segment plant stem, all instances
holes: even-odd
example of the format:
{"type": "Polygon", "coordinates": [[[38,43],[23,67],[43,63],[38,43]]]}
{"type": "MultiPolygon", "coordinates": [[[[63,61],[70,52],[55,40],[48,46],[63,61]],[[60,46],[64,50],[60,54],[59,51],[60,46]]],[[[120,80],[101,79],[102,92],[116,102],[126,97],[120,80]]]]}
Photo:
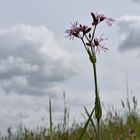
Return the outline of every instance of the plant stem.
{"type": "Polygon", "coordinates": [[[101,136],[100,125],[100,121],[102,114],[102,110],[101,106],[100,101],[98,90],[97,78],[96,67],[96,56],[94,51],[92,47],[93,47],[91,44],[94,38],[96,27],[97,26],[95,26],[93,31],[91,39],[90,39],[85,35],[86,38],[91,48],[88,49],[88,48],[84,40],[84,36],[79,38],[81,39],[84,46],[89,56],[91,62],[93,66],[94,79],[95,89],[95,116],[97,120],[97,132],[98,130],[97,135],[97,140],[101,140],[101,136]]]}
{"type": "MultiPolygon", "coordinates": [[[[95,96],[96,96],[95,100],[98,100],[98,103],[100,103],[99,93],[98,94],[97,73],[96,73],[96,63],[92,63],[93,64],[94,82],[95,83],[95,96]]],[[[97,119],[97,133],[98,133],[98,138],[96,139],[101,140],[101,131],[100,131],[100,118],[96,118],[97,119]]],[[[96,103],[95,106],[96,106],[96,103]]],[[[96,101],[95,101],[96,102],[96,101]]],[[[99,104],[98,105],[99,105],[99,104]]],[[[99,111],[99,110],[98,110],[99,111]]],[[[99,113],[100,113],[100,112],[99,113]]],[[[99,115],[99,114],[98,114],[99,115]]]]}
{"type": "Polygon", "coordinates": [[[95,93],[97,97],[98,95],[98,91],[97,80],[96,67],[96,63],[92,63],[93,65],[94,78],[95,88],[95,93]]]}
{"type": "Polygon", "coordinates": [[[100,121],[97,121],[97,125],[98,135],[98,140],[101,140],[101,134],[100,125],[100,121]]]}

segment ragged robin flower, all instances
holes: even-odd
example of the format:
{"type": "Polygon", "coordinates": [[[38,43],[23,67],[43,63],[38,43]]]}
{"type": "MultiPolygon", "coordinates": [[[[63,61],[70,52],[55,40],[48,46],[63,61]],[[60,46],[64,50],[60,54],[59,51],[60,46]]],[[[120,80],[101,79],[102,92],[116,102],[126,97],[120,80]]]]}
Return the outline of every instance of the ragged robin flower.
{"type": "Polygon", "coordinates": [[[81,25],[81,23],[79,27],[80,27],[80,30],[83,34],[84,35],[91,31],[91,28],[85,25],[81,25]]]}
{"type": "Polygon", "coordinates": [[[94,107],[92,112],[91,112],[91,117],[89,114],[89,117],[84,127],[85,129],[86,130],[82,131],[82,135],[80,137],[81,140],[84,133],[85,133],[91,118],[93,114],[92,113],[95,112],[94,114],[96,119],[97,129],[94,130],[97,138],[97,140],[101,140],[101,127],[102,109],[102,105],[101,105],[99,93],[97,81],[96,64],[96,52],[100,53],[101,49],[102,50],[106,52],[108,49],[104,47],[103,41],[107,39],[105,38],[104,37],[103,39],[102,34],[100,38],[95,37],[96,33],[97,25],[103,21],[106,21],[108,26],[112,26],[113,22],[115,22],[115,20],[111,18],[109,18],[105,16],[104,15],[91,13],[93,21],[92,20],[92,25],[91,27],[84,25],[78,24],[78,22],[74,22],[74,24],[72,24],[71,28],[65,31],[68,35],[66,36],[71,38],[69,39],[74,39],[75,37],[80,39],[81,40],[84,47],[89,57],[89,59],[93,67],[94,80],[95,94],[95,107],[94,107]]]}
{"type": "Polygon", "coordinates": [[[71,28],[67,30],[64,32],[68,34],[69,35],[65,37],[70,37],[70,39],[74,39],[74,37],[81,38],[86,34],[91,31],[91,28],[85,25],[80,25],[82,24],[78,25],[78,22],[73,22],[75,23],[71,24],[73,26],[69,27],[71,28]],[[82,34],[80,34],[81,31],[82,34]]]}
{"type": "Polygon", "coordinates": [[[79,39],[80,35],[79,37],[80,33],[79,35],[81,29],[80,28],[79,26],[78,28],[78,22],[74,22],[74,23],[70,25],[72,25],[71,28],[66,30],[65,33],[69,34],[65,37],[70,37],[70,39],[74,39],[74,37],[78,37],[79,39]]]}
{"type": "Polygon", "coordinates": [[[105,53],[108,49],[105,47],[103,46],[106,45],[102,43],[102,42],[107,39],[102,37],[102,36],[99,38],[95,37],[95,33],[96,27],[100,22],[105,21],[106,21],[108,26],[112,26],[112,25],[115,21],[114,19],[110,18],[107,17],[102,14],[95,14],[92,12],[91,14],[93,19],[92,26],[90,27],[86,25],[78,24],[78,22],[73,22],[75,23],[71,24],[71,27],[64,32],[68,34],[66,37],[69,37],[71,39],[77,38],[81,39],[82,43],[83,43],[85,48],[88,53],[89,49],[90,51],[89,46],[93,52],[95,53],[98,52],[99,54],[102,49],[105,53]]]}
{"type": "Polygon", "coordinates": [[[93,26],[96,25],[101,22],[105,20],[109,27],[113,25],[112,24],[116,21],[112,18],[109,18],[102,14],[94,14],[93,12],[91,13],[93,20],[92,26],[93,24],[93,26]]]}
{"type": "Polygon", "coordinates": [[[103,36],[102,34],[100,38],[95,37],[92,43],[92,47],[91,45],[93,51],[96,53],[96,52],[100,53],[101,49],[102,50],[105,52],[109,49],[103,46],[106,44],[102,44],[102,40],[103,41],[108,39],[106,38],[101,37],[103,36]]]}

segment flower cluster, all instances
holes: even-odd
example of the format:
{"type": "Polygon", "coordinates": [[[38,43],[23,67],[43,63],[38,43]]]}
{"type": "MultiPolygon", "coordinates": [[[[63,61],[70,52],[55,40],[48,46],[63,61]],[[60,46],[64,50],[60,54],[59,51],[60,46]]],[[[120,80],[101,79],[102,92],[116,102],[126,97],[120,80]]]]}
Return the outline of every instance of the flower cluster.
{"type": "Polygon", "coordinates": [[[109,27],[113,25],[112,24],[116,21],[112,18],[109,18],[105,16],[102,14],[94,14],[93,12],[91,13],[92,19],[93,20],[91,26],[92,27],[90,27],[86,25],[82,25],[77,23],[79,22],[75,22],[72,24],[71,25],[70,29],[68,29],[65,31],[68,35],[65,37],[69,37],[71,39],[77,38],[81,39],[87,51],[91,50],[92,53],[99,52],[99,54],[101,50],[105,51],[105,53],[107,49],[108,50],[105,46],[104,48],[104,44],[101,43],[105,40],[107,39],[105,38],[104,37],[103,39],[102,34],[100,38],[95,37],[95,32],[97,25],[101,22],[106,21],[106,22],[109,27]]]}

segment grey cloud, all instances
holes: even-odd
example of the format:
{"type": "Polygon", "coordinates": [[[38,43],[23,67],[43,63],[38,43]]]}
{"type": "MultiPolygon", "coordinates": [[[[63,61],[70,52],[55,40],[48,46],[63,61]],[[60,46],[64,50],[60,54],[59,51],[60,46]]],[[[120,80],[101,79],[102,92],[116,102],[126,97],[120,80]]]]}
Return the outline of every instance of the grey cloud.
{"type": "Polygon", "coordinates": [[[52,94],[56,92],[60,92],[61,88],[58,84],[68,79],[75,74],[76,67],[71,66],[76,62],[70,57],[68,52],[61,47],[55,39],[53,33],[43,26],[39,27],[33,27],[25,25],[20,25],[5,29],[0,29],[0,85],[6,93],[11,93],[26,94],[35,95],[52,94]]]}
{"type": "Polygon", "coordinates": [[[140,49],[140,16],[123,16],[125,17],[121,17],[118,21],[118,25],[120,30],[119,31],[120,39],[119,50],[122,51],[132,50],[136,49],[140,49]]]}
{"type": "MultiPolygon", "coordinates": [[[[12,126],[12,129],[15,129],[19,127],[19,126],[21,122],[23,126],[32,127],[30,128],[35,128],[38,123],[40,124],[39,120],[40,121],[43,118],[45,118],[45,124],[44,124],[45,126],[47,122],[48,124],[48,118],[49,116],[48,111],[49,113],[48,101],[48,97],[46,96],[36,96],[22,95],[22,97],[18,94],[10,94],[8,95],[4,93],[3,92],[0,87],[1,98],[0,99],[0,114],[1,112],[0,119],[0,132],[6,132],[7,128],[11,126],[12,126]]],[[[63,102],[62,102],[59,97],[59,101],[58,99],[53,99],[52,102],[52,108],[54,114],[55,112],[55,117],[58,112],[62,113],[63,111],[63,102]]]]}
{"type": "Polygon", "coordinates": [[[140,3],[140,0],[131,0],[136,3],[140,3]]]}

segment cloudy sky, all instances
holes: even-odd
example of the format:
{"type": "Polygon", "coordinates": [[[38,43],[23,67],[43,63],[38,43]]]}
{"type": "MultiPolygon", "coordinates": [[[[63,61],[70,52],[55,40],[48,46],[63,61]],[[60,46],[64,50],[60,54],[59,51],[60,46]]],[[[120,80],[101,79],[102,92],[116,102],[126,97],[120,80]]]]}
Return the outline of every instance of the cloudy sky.
{"type": "Polygon", "coordinates": [[[52,99],[53,119],[57,122],[61,122],[63,107],[63,92],[66,92],[67,105],[70,110],[71,118],[81,120],[82,117],[80,113],[84,112],[83,105],[90,109],[93,107],[94,93],[92,68],[88,60],[87,54],[84,51],[82,44],[76,39],[72,41],[64,37],[66,36],[65,31],[69,27],[71,22],[76,21],[81,23],[90,25],[92,21],[90,13],[92,12],[96,12],[104,14],[109,17],[113,17],[117,21],[114,26],[109,28],[103,23],[98,30],[98,34],[104,34],[108,39],[105,43],[109,51],[106,53],[103,52],[97,56],[97,62],[98,80],[101,100],[105,105],[104,110],[107,110],[109,105],[113,104],[116,108],[120,108],[121,104],[120,100],[126,98],[126,80],[127,78],[130,94],[135,95],[139,101],[140,99],[140,75],[140,64],[139,66],[140,57],[140,0],[123,0],[114,1],[110,0],[106,1],[100,0],[76,0],[69,1],[65,0],[26,0],[22,1],[16,0],[9,1],[9,0],[0,1],[0,67],[0,131],[6,130],[10,126],[17,128],[20,124],[25,125],[28,127],[34,127],[38,124],[43,124],[47,125],[49,115],[48,114],[48,101],[50,97],[52,99]]]}

